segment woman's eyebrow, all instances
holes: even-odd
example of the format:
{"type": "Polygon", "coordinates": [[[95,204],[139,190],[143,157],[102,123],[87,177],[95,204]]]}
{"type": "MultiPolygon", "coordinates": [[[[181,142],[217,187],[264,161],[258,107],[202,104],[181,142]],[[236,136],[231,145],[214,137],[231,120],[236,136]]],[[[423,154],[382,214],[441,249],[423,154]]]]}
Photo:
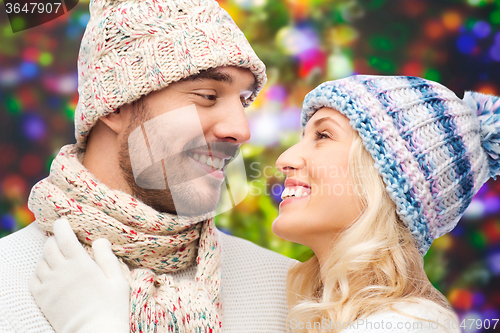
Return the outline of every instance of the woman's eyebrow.
{"type": "MultiPolygon", "coordinates": [[[[325,122],[330,122],[335,125],[337,125],[340,129],[344,130],[340,124],[337,121],[330,117],[324,117],[316,120],[311,124],[315,127],[321,126],[320,125],[325,122]]],[[[304,137],[305,133],[305,129],[303,129],[302,132],[302,137],[304,137]]]]}
{"type": "Polygon", "coordinates": [[[319,119],[318,119],[314,121],[313,125],[316,127],[320,125],[325,122],[330,122],[342,129],[342,128],[339,123],[332,118],[330,117],[324,117],[319,119]]]}

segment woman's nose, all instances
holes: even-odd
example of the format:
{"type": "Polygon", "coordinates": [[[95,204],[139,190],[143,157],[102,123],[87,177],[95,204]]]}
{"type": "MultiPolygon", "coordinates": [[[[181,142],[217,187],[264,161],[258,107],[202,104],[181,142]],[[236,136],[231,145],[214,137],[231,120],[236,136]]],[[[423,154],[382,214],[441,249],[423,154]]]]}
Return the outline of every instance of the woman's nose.
{"type": "Polygon", "coordinates": [[[289,174],[291,170],[296,170],[300,169],[305,166],[305,160],[304,156],[300,142],[289,148],[284,152],[280,155],[276,162],[276,166],[279,171],[287,175],[289,174]]]}

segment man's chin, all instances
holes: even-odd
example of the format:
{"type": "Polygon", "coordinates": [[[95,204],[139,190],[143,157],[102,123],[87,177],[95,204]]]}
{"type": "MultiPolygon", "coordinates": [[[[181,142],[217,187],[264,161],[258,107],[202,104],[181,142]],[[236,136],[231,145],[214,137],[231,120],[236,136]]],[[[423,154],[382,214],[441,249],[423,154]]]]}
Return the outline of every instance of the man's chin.
{"type": "Polygon", "coordinates": [[[204,216],[213,217],[217,208],[220,196],[220,187],[216,188],[210,187],[198,187],[198,190],[189,190],[185,188],[181,191],[176,191],[168,192],[164,190],[146,190],[142,189],[134,194],[135,197],[147,205],[159,212],[172,214],[185,217],[193,217],[204,216]]]}
{"type": "Polygon", "coordinates": [[[196,191],[187,191],[178,196],[174,195],[172,197],[177,215],[191,217],[203,215],[215,212],[217,208],[220,197],[220,186],[216,188],[209,186],[199,186],[196,191]]]}
{"type": "Polygon", "coordinates": [[[151,183],[155,186],[144,186],[144,184],[150,185],[151,179],[145,177],[140,184],[130,179],[129,185],[135,197],[147,205],[159,212],[173,214],[180,216],[192,217],[205,215],[216,211],[221,193],[221,186],[224,180],[213,177],[208,175],[174,185],[169,183],[168,189],[152,189],[158,186],[158,182],[151,183]]]}

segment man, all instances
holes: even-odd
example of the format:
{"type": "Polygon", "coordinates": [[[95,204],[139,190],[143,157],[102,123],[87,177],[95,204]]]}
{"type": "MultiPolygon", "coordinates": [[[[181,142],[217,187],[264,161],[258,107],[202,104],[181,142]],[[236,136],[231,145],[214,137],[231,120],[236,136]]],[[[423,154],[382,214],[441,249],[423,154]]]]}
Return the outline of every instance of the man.
{"type": "MultiPolygon", "coordinates": [[[[50,284],[58,258],[72,259],[77,250],[46,237],[64,227],[54,222],[63,216],[81,244],[90,251],[93,245],[96,262],[107,272],[95,240],[101,238],[109,239],[130,287],[130,330],[140,332],[176,331],[181,332],[284,332],[287,312],[285,281],[291,260],[243,240],[220,233],[212,223],[227,163],[237,155],[238,147],[251,137],[243,109],[257,96],[266,80],[265,66],[256,56],[244,36],[224,10],[211,0],[177,0],[113,1],[94,0],[90,5],[91,18],[82,41],[78,63],[80,97],[75,115],[76,145],[64,146],[52,164],[50,176],[33,186],[28,205],[37,218],[30,226],[0,240],[0,332],[54,332],[54,328],[69,331],[65,323],[87,315],[80,313],[57,319],[58,324],[52,327],[45,317],[50,311],[50,303],[38,306],[29,290],[29,282],[38,264],[35,283],[50,284]]],[[[81,303],[93,301],[82,294],[81,303]]],[[[63,296],[67,286],[60,285],[63,296]]]]}

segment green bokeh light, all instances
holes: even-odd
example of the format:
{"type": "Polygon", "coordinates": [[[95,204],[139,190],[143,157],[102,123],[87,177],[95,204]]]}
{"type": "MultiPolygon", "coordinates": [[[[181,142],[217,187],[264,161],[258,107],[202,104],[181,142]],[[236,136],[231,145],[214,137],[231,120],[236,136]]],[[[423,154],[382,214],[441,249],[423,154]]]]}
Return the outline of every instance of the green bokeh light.
{"type": "Polygon", "coordinates": [[[465,23],[464,26],[465,26],[467,30],[472,30],[477,21],[476,19],[470,18],[472,19],[468,19],[465,23]]]}
{"type": "Polygon", "coordinates": [[[21,112],[21,108],[22,106],[20,101],[19,100],[19,99],[11,97],[8,97],[6,100],[7,111],[11,114],[20,114],[21,112]]]}
{"type": "Polygon", "coordinates": [[[500,10],[496,10],[492,12],[489,17],[490,23],[496,25],[500,24],[500,10]]]}
{"type": "Polygon", "coordinates": [[[482,232],[478,231],[473,231],[471,234],[470,239],[471,237],[471,242],[474,246],[475,247],[480,249],[485,247],[487,244],[487,239],[485,235],[482,232]]]}
{"type": "Polygon", "coordinates": [[[424,78],[429,80],[438,82],[441,80],[441,76],[440,72],[434,69],[429,69],[425,72],[424,77],[424,78]]]}
{"type": "Polygon", "coordinates": [[[369,64],[373,67],[385,73],[393,73],[395,68],[394,64],[389,60],[378,57],[371,57],[369,60],[369,64]]]}
{"type": "Polygon", "coordinates": [[[362,5],[367,9],[368,9],[372,10],[377,9],[383,6],[386,1],[387,0],[371,0],[362,5]]]}
{"type": "Polygon", "coordinates": [[[467,0],[467,3],[472,6],[479,6],[482,1],[483,0],[467,0]]]}
{"type": "Polygon", "coordinates": [[[394,48],[394,44],[391,40],[384,36],[373,36],[370,40],[370,45],[375,49],[383,50],[385,51],[389,51],[393,49],[394,48]]]}
{"type": "Polygon", "coordinates": [[[65,115],[70,121],[74,120],[75,111],[73,107],[69,104],[68,104],[65,109],[65,115]]]}
{"type": "Polygon", "coordinates": [[[16,31],[20,31],[24,29],[25,25],[25,21],[22,17],[16,16],[11,21],[12,30],[16,31]]]}
{"type": "Polygon", "coordinates": [[[58,154],[55,154],[51,156],[46,160],[45,167],[47,172],[50,172],[50,168],[52,163],[54,159],[57,155],[58,154]]]}
{"type": "Polygon", "coordinates": [[[41,54],[39,58],[39,63],[43,66],[49,66],[51,63],[52,65],[53,58],[51,54],[46,52],[45,52],[41,54]]]}

